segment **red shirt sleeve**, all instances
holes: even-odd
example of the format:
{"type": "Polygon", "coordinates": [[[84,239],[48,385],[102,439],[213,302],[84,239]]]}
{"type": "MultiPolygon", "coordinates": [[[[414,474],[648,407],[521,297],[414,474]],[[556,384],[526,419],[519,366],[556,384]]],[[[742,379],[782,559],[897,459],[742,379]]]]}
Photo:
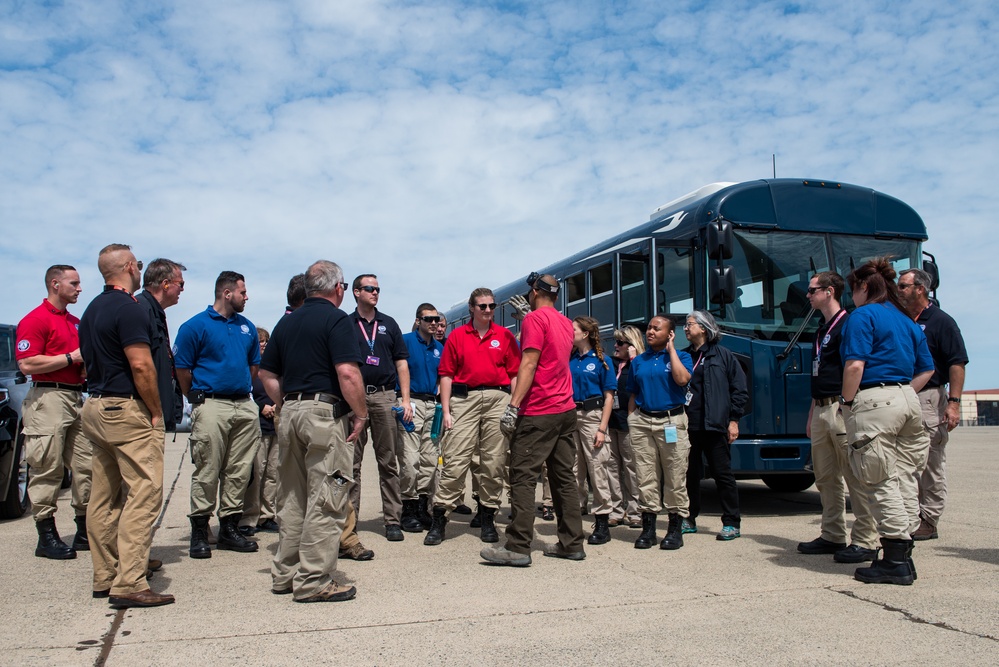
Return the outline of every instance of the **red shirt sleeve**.
{"type": "Polygon", "coordinates": [[[48,327],[44,325],[41,319],[31,313],[18,323],[17,330],[16,360],[26,359],[44,353],[48,337],[48,327]]]}

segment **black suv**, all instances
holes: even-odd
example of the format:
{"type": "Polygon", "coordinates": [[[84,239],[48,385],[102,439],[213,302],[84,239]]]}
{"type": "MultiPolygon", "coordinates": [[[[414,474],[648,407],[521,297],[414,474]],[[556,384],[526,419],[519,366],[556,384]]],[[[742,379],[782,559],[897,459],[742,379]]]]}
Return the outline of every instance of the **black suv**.
{"type": "Polygon", "coordinates": [[[13,519],[21,517],[28,510],[29,502],[27,491],[28,469],[24,452],[24,437],[21,431],[21,405],[28,389],[25,377],[19,373],[15,357],[16,329],[14,325],[0,325],[0,519],[13,519]]]}

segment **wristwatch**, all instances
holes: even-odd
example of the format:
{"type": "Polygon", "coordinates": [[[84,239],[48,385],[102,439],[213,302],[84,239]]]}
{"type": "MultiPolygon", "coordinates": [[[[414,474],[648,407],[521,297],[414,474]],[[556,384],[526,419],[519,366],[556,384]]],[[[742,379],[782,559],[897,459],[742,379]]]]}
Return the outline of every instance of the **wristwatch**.
{"type": "Polygon", "coordinates": [[[948,397],[947,400],[950,403],[955,403],[960,404],[961,402],[961,398],[957,397],[948,397]]]}
{"type": "Polygon", "coordinates": [[[842,395],[839,395],[838,398],[839,404],[845,406],[850,407],[854,404],[854,400],[847,401],[842,395]]]}

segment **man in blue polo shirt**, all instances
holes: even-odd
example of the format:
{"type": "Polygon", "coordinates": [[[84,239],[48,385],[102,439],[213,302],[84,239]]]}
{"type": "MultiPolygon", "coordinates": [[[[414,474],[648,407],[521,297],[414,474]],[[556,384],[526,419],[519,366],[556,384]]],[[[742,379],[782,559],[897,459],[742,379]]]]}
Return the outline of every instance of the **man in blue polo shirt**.
{"type": "Polygon", "coordinates": [[[219,496],[220,533],[217,542],[217,548],[241,552],[255,552],[258,544],[247,540],[237,531],[260,432],[256,404],[250,399],[251,379],[260,363],[259,341],[255,326],[241,314],[248,299],[243,275],[230,271],[223,271],[216,280],[214,304],[181,325],[176,342],[175,359],[178,381],[194,408],[192,415],[192,430],[189,440],[195,469],[192,475],[190,516],[192,527],[190,554],[191,558],[211,558],[211,551],[207,540],[208,524],[219,496]]]}
{"type": "MultiPolygon", "coordinates": [[[[397,455],[400,471],[400,486],[402,501],[402,529],[408,532],[420,532],[431,527],[432,518],[429,512],[430,497],[433,492],[438,455],[430,436],[437,402],[438,369],[444,345],[436,339],[436,333],[441,317],[433,304],[423,303],[417,309],[414,330],[401,336],[409,352],[409,395],[413,409],[413,431],[407,431],[400,423],[397,455]]],[[[401,385],[397,391],[401,398],[401,385]]]]}

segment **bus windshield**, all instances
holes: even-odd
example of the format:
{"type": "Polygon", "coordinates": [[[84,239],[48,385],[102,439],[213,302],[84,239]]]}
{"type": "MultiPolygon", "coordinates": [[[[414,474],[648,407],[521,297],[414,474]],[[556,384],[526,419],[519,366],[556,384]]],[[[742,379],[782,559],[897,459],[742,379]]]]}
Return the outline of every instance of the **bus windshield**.
{"type": "MultiPolygon", "coordinates": [[[[787,341],[805,320],[810,310],[807,294],[809,279],[817,272],[834,270],[844,277],[854,268],[876,256],[893,255],[896,271],[919,266],[919,245],[917,241],[863,237],[766,231],[736,230],[733,258],[726,262],[735,269],[738,298],[720,313],[713,309],[721,327],[728,332],[761,339],[787,341]]],[[[811,340],[818,325],[818,315],[813,315],[802,336],[803,341],[811,340]]],[[[845,307],[853,308],[848,292],[843,299],[845,307]]]]}

